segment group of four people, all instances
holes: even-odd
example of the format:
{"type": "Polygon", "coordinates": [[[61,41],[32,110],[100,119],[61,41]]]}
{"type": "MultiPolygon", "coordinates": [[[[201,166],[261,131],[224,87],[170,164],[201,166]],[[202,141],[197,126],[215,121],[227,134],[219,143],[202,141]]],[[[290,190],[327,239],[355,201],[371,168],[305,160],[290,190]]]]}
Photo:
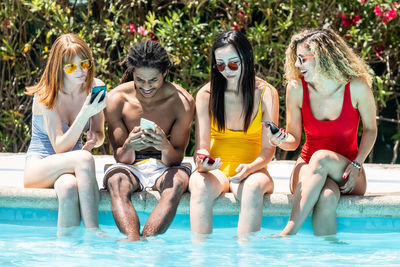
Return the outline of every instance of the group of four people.
{"type": "Polygon", "coordinates": [[[237,31],[223,32],[214,40],[211,55],[210,81],[198,91],[195,102],[192,96],[180,86],[166,81],[171,64],[167,52],[158,42],[145,41],[131,47],[126,63],[127,67],[120,84],[105,96],[100,93],[93,99],[90,94],[93,87],[104,85],[102,81],[94,77],[94,62],[90,49],[82,39],[73,34],[63,34],[53,44],[43,76],[37,85],[27,88],[27,93],[34,96],[32,112],[32,139],[27,153],[24,177],[25,187],[55,188],[59,202],[58,227],[62,229],[79,226],[81,219],[87,228],[98,228],[98,209],[99,195],[94,162],[90,150],[101,145],[104,139],[104,113],[108,126],[108,134],[116,162],[105,171],[104,186],[110,192],[112,213],[119,230],[133,240],[140,240],[140,222],[131,201],[132,192],[148,188],[159,191],[162,196],[143,228],[142,235],[149,236],[164,233],[174,218],[182,194],[189,188],[190,194],[190,221],[192,233],[207,234],[212,233],[212,211],[214,200],[223,193],[232,192],[240,204],[238,235],[242,236],[260,230],[264,195],[273,193],[273,180],[267,170],[267,165],[273,157],[277,146],[285,150],[294,150],[300,145],[303,126],[307,140],[290,178],[290,189],[293,194],[293,208],[288,222],[281,235],[296,234],[312,210],[314,234],[327,235],[336,233],[336,209],[341,193],[363,195],[366,189],[366,178],[362,164],[372,148],[376,137],[375,105],[371,87],[371,77],[365,64],[334,31],[327,29],[311,29],[294,34],[286,51],[285,76],[287,82],[286,105],[286,129],[272,130],[273,124],[279,120],[279,98],[276,89],[265,81],[256,76],[252,46],[244,35],[237,31]],[[194,156],[195,171],[182,162],[188,141],[193,117],[195,117],[196,152],[194,156]],[[356,143],[360,116],[362,120],[363,130],[359,149],[356,143]],[[152,121],[148,129],[143,129],[142,118],[152,121]],[[88,140],[82,147],[81,138],[84,131],[88,140]]]}

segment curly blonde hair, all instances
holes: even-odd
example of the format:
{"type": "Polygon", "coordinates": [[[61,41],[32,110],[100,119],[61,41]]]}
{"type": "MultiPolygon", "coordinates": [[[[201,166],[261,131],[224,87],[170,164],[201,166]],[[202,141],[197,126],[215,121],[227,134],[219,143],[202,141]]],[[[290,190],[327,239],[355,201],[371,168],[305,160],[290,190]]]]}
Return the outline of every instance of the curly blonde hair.
{"type": "Polygon", "coordinates": [[[362,78],[371,88],[372,78],[369,72],[369,69],[365,62],[357,55],[352,50],[346,43],[337,33],[330,29],[306,29],[292,36],[289,46],[286,51],[285,64],[284,69],[286,82],[299,79],[302,75],[299,69],[295,65],[297,58],[297,46],[304,43],[315,57],[316,63],[316,72],[319,74],[323,74],[329,78],[342,84],[346,83],[354,78],[362,78]]]}

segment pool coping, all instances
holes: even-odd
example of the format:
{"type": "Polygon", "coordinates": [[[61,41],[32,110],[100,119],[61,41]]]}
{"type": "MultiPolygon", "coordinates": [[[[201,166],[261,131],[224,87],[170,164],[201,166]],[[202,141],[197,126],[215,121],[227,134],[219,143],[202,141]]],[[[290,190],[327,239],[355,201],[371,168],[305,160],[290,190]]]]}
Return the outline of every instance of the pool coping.
{"type": "MultiPolygon", "coordinates": [[[[341,196],[336,214],[340,217],[387,217],[400,218],[400,165],[378,164],[365,164],[367,175],[367,192],[365,196],[341,196]]],[[[0,153],[0,207],[17,208],[29,208],[58,210],[58,200],[54,189],[35,189],[23,187],[23,170],[25,158],[25,153],[0,153]]],[[[268,166],[268,170],[273,178],[275,186],[274,194],[264,196],[263,211],[263,216],[289,216],[292,204],[292,196],[288,191],[289,177],[295,161],[272,161],[268,166]]],[[[131,196],[136,211],[151,212],[157,204],[160,197],[160,193],[153,191],[136,192],[131,196]]],[[[240,204],[231,193],[225,193],[215,200],[213,210],[214,214],[226,215],[239,213],[240,204]]],[[[113,157],[109,155],[95,156],[97,181],[100,186],[102,182],[104,164],[113,162],[113,157]]],[[[100,195],[99,211],[111,211],[109,192],[101,190],[100,195]]],[[[182,197],[176,213],[180,214],[189,214],[190,193],[185,193],[182,197]]],[[[186,157],[184,161],[193,164],[192,158],[186,157]]]]}
{"type": "MultiPolygon", "coordinates": [[[[384,194],[368,194],[364,196],[341,196],[337,210],[337,217],[387,217],[400,218],[400,193],[384,194]]],[[[0,207],[15,208],[30,208],[54,210],[58,210],[58,200],[54,189],[39,189],[8,187],[0,188],[0,207]]],[[[263,206],[263,216],[289,216],[292,203],[292,195],[283,193],[273,193],[275,194],[265,196],[263,206]]],[[[136,210],[143,212],[151,212],[157,204],[160,197],[159,193],[155,191],[143,191],[134,193],[131,198],[136,210]]],[[[226,193],[217,198],[214,204],[213,213],[217,215],[227,215],[238,214],[240,209],[240,203],[235,198],[232,193],[226,193]]],[[[111,211],[110,198],[108,191],[101,190],[100,193],[99,211],[111,211]]],[[[189,207],[190,193],[185,193],[182,197],[177,212],[179,214],[189,214],[189,207]]]]}

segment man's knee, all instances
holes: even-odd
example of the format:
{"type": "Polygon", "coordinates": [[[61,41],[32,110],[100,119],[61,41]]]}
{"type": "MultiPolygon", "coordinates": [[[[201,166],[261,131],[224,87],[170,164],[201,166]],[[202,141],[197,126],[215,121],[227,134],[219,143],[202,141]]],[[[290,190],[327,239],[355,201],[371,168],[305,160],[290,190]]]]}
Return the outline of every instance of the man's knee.
{"type": "Polygon", "coordinates": [[[125,174],[127,173],[121,172],[113,172],[115,173],[110,173],[108,177],[104,178],[106,179],[105,184],[110,193],[111,196],[116,195],[126,195],[130,194],[137,189],[138,185],[136,181],[132,181],[130,177],[125,174]]]}
{"type": "Polygon", "coordinates": [[[163,179],[162,184],[162,191],[169,188],[179,193],[180,192],[184,192],[187,190],[189,181],[189,176],[187,172],[185,170],[181,169],[172,169],[168,171],[163,179]]]}

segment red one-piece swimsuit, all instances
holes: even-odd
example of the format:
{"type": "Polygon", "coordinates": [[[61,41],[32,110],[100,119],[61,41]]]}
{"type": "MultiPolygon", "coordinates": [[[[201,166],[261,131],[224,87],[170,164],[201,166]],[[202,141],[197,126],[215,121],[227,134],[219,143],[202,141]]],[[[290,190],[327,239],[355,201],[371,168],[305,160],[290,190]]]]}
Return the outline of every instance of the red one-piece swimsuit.
{"type": "Polygon", "coordinates": [[[301,157],[304,161],[308,163],[313,153],[319,150],[328,150],[333,151],[347,158],[351,161],[355,159],[358,153],[357,136],[360,117],[360,114],[358,110],[354,108],[351,102],[350,83],[345,84],[345,89],[341,114],[337,119],[326,121],[317,120],[313,115],[311,110],[308,86],[306,82],[302,78],[303,91],[302,116],[304,131],[305,131],[306,141],[302,148],[301,157]]]}

